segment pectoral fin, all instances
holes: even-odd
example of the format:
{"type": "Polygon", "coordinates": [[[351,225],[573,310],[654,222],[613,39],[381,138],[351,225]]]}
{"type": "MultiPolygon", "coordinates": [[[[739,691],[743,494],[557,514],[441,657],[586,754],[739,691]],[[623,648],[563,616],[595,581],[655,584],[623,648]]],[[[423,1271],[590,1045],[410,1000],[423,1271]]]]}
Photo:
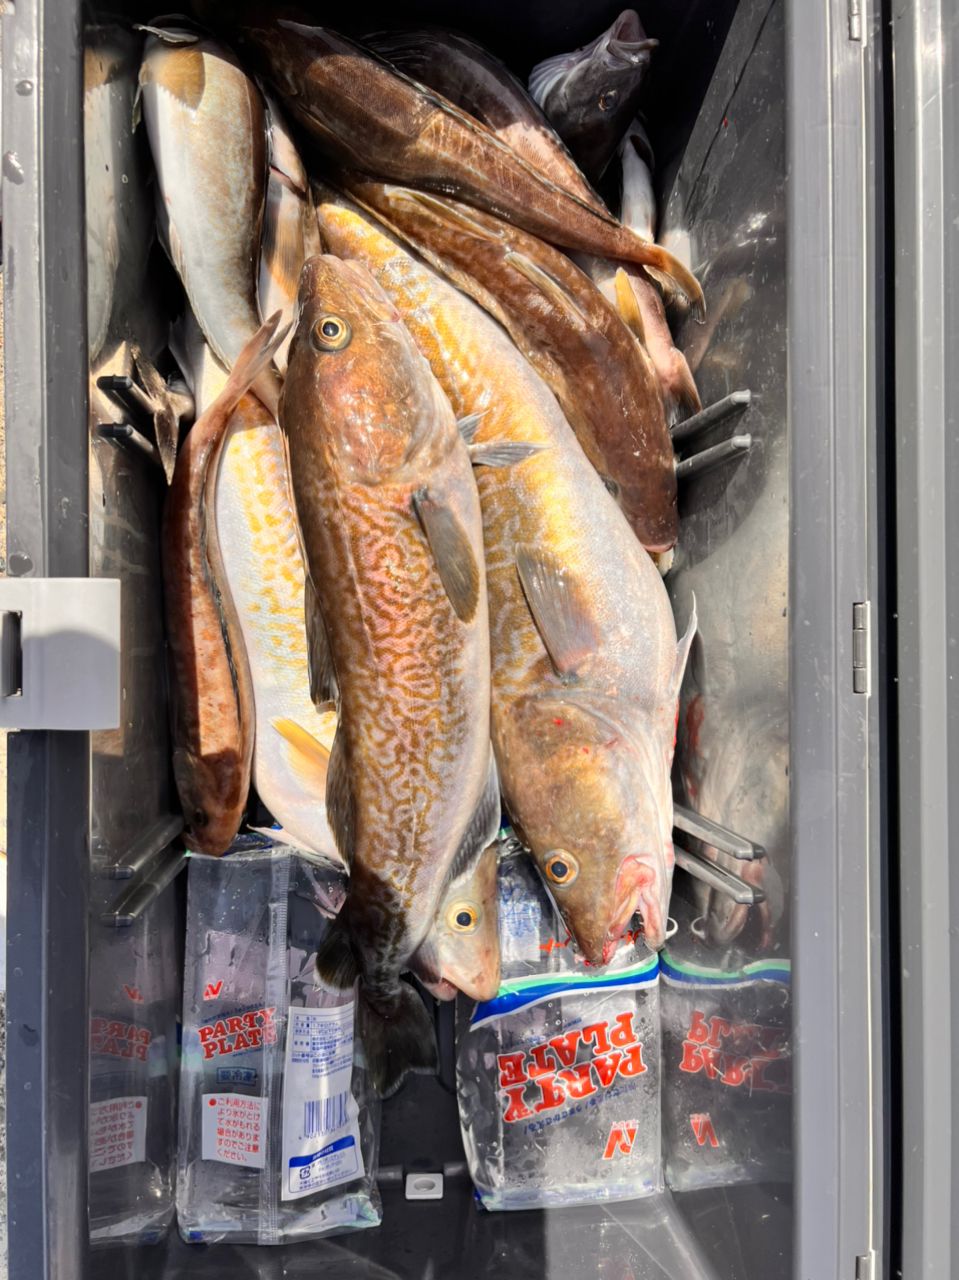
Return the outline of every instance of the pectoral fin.
{"type": "Polygon", "coordinates": [[[676,652],[672,674],[670,680],[670,696],[673,700],[678,697],[693,640],[696,634],[698,622],[695,595],[693,595],[691,613],[686,631],[678,642],[676,652]]]}
{"type": "Polygon", "coordinates": [[[308,668],[311,698],[318,709],[334,697],[335,689],[335,675],[324,623],[312,579],[307,574],[304,591],[304,603],[307,645],[308,668]]]}
{"type": "Polygon", "coordinates": [[[271,720],[272,726],[292,748],[294,770],[308,790],[320,796],[325,796],[330,755],[330,750],[309,731],[293,719],[277,717],[271,720]]]}
{"type": "Polygon", "coordinates": [[[539,444],[505,441],[491,441],[469,445],[470,458],[473,465],[482,465],[496,467],[507,467],[512,466],[541,451],[548,446],[539,444]]]}
{"type": "Polygon", "coordinates": [[[449,202],[441,197],[409,188],[394,189],[389,190],[388,198],[390,203],[405,202],[412,203],[425,209],[435,217],[458,226],[471,235],[478,236],[485,240],[493,240],[500,238],[488,227],[471,217],[466,210],[449,202]]]}
{"type": "Polygon", "coordinates": [[[480,421],[489,410],[482,410],[480,411],[466,415],[458,420],[456,425],[460,435],[467,445],[471,445],[474,441],[476,432],[480,421]]]}
{"type": "Polygon", "coordinates": [[[538,630],[556,671],[562,677],[573,677],[597,648],[599,640],[587,593],[575,577],[550,552],[528,545],[517,545],[517,568],[523,590],[538,630]]]}
{"type": "Polygon", "coordinates": [[[435,561],[439,575],[455,612],[462,622],[470,622],[475,617],[479,598],[479,569],[472,545],[456,514],[440,500],[434,499],[425,487],[413,494],[413,505],[424,531],[435,561]]]}
{"type": "Polygon", "coordinates": [[[580,308],[559,282],[535,263],[524,255],[510,250],[505,256],[507,263],[549,299],[562,313],[568,322],[578,329],[587,328],[589,322],[580,308]]]}
{"type": "Polygon", "coordinates": [[[624,323],[645,347],[646,341],[645,328],[638,303],[627,273],[623,268],[619,268],[616,273],[614,284],[617,310],[624,323]]]}

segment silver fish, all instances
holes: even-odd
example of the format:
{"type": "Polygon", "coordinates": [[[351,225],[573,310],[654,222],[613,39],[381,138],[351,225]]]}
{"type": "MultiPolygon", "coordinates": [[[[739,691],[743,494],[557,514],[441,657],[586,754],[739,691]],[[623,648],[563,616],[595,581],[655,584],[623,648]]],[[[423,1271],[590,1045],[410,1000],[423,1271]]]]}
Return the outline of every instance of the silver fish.
{"type": "MultiPolygon", "coordinates": [[[[181,28],[150,28],[140,72],[142,105],[158,180],[158,222],[163,243],[181,279],[191,307],[214,354],[229,369],[258,326],[257,277],[267,178],[266,114],[262,95],[231,53],[210,40],[181,28]]],[[[267,375],[259,379],[256,390],[275,413],[278,391],[267,375]]]]}

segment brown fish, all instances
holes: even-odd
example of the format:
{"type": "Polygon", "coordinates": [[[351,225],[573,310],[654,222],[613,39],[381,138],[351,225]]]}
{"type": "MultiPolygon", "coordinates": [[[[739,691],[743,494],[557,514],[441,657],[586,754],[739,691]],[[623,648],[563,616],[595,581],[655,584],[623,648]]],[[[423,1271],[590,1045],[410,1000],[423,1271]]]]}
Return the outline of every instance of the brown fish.
{"type": "Polygon", "coordinates": [[[235,28],[236,39],[320,148],[338,163],[391,180],[458,197],[567,248],[655,266],[697,307],[702,303],[702,289],[687,268],[660,247],[644,243],[615,220],[547,179],[487,128],[440,95],[420,85],[358,45],[328,28],[261,16],[261,6],[244,5],[224,19],[235,28]]]}
{"type": "Polygon", "coordinates": [[[662,552],[675,545],[678,529],[675,459],[656,376],[643,350],[604,297],[566,255],[525,232],[452,200],[400,187],[366,181],[348,183],[350,193],[413,245],[426,259],[502,323],[525,356],[553,390],[584,451],[624,511],[639,540],[649,551],[662,552]]]}
{"type": "Polygon", "coordinates": [[[318,201],[321,235],[335,251],[363,259],[395,303],[461,419],[471,415],[476,425],[474,451],[528,443],[541,447],[515,466],[478,466],[488,578],[493,672],[493,742],[507,804],[571,933],[590,963],[607,963],[638,909],[651,947],[664,945],[673,864],[671,767],[680,683],[696,620],[678,644],[671,608],[661,577],[581,450],[550,391],[493,320],[345,199],[326,192],[318,201]]]}
{"type": "Polygon", "coordinates": [[[350,986],[359,972],[365,1049],[376,1088],[389,1094],[411,1067],[430,1068],[435,1060],[432,1026],[421,999],[399,978],[428,937],[450,877],[491,841],[499,821],[499,795],[489,736],[489,640],[481,514],[469,458],[450,405],[388,298],[360,265],[318,256],[304,267],[298,298],[299,315],[281,400],[281,424],[289,444],[294,491],[309,573],[326,627],[339,696],[339,718],[328,770],[327,808],[338,846],[352,869],[348,900],[318,959],[320,973],[335,985],[350,986]]]}
{"type": "Polygon", "coordinates": [[[437,28],[425,28],[378,32],[364,37],[363,43],[408,76],[429,87],[484,124],[543,175],[607,216],[607,207],[586,180],[562,140],[519,80],[495,57],[466,35],[437,28]]]}
{"type": "Polygon", "coordinates": [[[268,363],[285,332],[277,333],[279,315],[260,328],[242,351],[222,392],[193,425],[178,456],[164,514],[162,546],[166,622],[172,673],[172,729],[174,745],[174,772],[191,849],[216,856],[227,850],[239,827],[249,790],[254,732],[252,683],[241,632],[222,563],[214,515],[218,458],[234,409],[268,363]]]}

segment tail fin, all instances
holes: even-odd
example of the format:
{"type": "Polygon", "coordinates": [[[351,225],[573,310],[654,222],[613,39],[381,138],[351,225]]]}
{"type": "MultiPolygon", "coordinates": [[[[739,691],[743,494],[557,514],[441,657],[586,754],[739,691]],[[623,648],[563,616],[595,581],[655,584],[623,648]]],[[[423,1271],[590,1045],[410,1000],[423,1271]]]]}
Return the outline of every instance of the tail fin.
{"type": "Polygon", "coordinates": [[[684,355],[677,348],[674,353],[673,366],[666,390],[675,407],[674,414],[676,420],[680,421],[701,411],[702,406],[694,378],[684,355]]]}
{"type": "Polygon", "coordinates": [[[436,1072],[438,1059],[433,1022],[417,992],[406,983],[401,982],[401,994],[395,1014],[386,1017],[366,1000],[361,998],[359,1027],[372,1083],[378,1094],[385,1099],[397,1091],[410,1071],[436,1072]]]}
{"type": "Polygon", "coordinates": [[[706,307],[702,288],[690,269],[671,253],[661,246],[642,241],[636,236],[640,249],[631,259],[644,265],[656,278],[663,277],[670,287],[687,299],[695,318],[701,322],[705,319],[706,307]]]}
{"type": "Polygon", "coordinates": [[[317,949],[316,966],[320,979],[332,987],[339,989],[350,989],[358,976],[358,966],[347,921],[341,913],[332,923],[317,949]]]}

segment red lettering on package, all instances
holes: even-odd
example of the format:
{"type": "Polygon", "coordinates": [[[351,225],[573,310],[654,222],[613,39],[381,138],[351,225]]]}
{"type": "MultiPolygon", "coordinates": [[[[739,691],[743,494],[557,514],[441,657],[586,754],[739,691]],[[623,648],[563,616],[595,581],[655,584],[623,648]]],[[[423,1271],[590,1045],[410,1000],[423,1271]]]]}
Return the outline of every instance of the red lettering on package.
{"type": "Polygon", "coordinates": [[[634,1010],[629,1010],[612,1019],[586,1025],[532,1046],[524,1051],[498,1055],[497,1060],[501,1093],[505,1102],[504,1122],[513,1123],[557,1110],[569,1102],[581,1101],[609,1088],[616,1082],[636,1078],[647,1070],[643,1050],[634,1026],[634,1010]]]}
{"type": "Polygon", "coordinates": [[[700,1010],[693,1010],[682,1048],[678,1070],[688,1074],[702,1073],[710,1080],[731,1088],[745,1087],[750,1091],[791,1093],[791,1063],[786,1044],[787,1035],[784,1029],[751,1023],[736,1023],[719,1016],[708,1017],[700,1010]]]}
{"type": "Polygon", "coordinates": [[[614,1123],[610,1130],[603,1156],[603,1160],[611,1160],[618,1155],[629,1156],[632,1152],[638,1130],[638,1123],[635,1119],[614,1123]]]}
{"type": "Polygon", "coordinates": [[[276,1042],[277,1032],[275,1020],[276,1007],[265,1007],[238,1015],[234,1015],[198,1027],[199,1040],[205,1060],[258,1048],[276,1042]]]}

